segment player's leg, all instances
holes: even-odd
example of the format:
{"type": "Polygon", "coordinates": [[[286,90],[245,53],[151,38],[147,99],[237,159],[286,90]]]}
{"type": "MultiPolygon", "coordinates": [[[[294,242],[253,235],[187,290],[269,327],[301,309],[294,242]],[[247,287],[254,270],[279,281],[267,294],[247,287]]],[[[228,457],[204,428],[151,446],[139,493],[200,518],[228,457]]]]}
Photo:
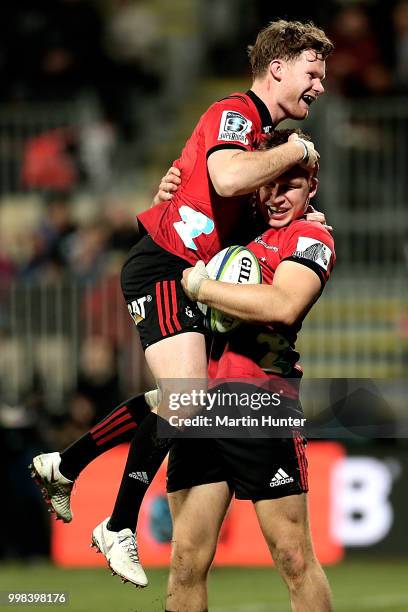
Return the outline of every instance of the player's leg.
{"type": "Polygon", "coordinates": [[[57,518],[67,522],[72,521],[72,514],[70,506],[70,497],[74,482],[85,467],[93,460],[105,452],[118,445],[131,440],[136,429],[150,412],[151,406],[157,404],[157,390],[145,394],[141,393],[123,402],[107,415],[89,431],[63,451],[43,454],[34,457],[30,467],[32,475],[40,486],[45,500],[50,506],[50,511],[55,513],[57,518]]]}
{"type": "MultiPolygon", "coordinates": [[[[136,458],[145,456],[144,452],[146,445],[149,449],[150,441],[149,437],[144,428],[148,416],[139,427],[132,440],[124,473],[112,516],[105,519],[92,532],[92,547],[96,547],[98,551],[103,553],[113,574],[119,575],[123,582],[130,582],[139,587],[147,586],[148,580],[139,559],[136,537],[134,532],[140,505],[146,491],[170,446],[170,440],[160,440],[161,445],[157,444],[148,458],[149,471],[138,471],[132,460],[132,449],[136,458]],[[134,480],[139,486],[133,487],[128,485],[128,479],[132,484],[134,480]],[[133,493],[134,499],[130,498],[133,493]]],[[[151,404],[152,409],[155,410],[158,403],[158,394],[149,393],[148,398],[151,404]]]]}
{"type": "MultiPolygon", "coordinates": [[[[201,312],[185,295],[180,284],[182,270],[190,264],[158,248],[147,236],[145,241],[138,245],[123,268],[121,281],[123,292],[133,319],[137,326],[151,371],[157,380],[180,380],[185,393],[197,386],[197,378],[206,383],[207,364],[201,312]]],[[[116,566],[115,551],[99,545],[101,540],[115,539],[114,533],[119,534],[135,530],[140,507],[148,487],[171,446],[171,439],[159,437],[157,429],[161,417],[153,412],[144,419],[133,437],[114,509],[109,519],[102,522],[94,531],[94,537],[99,548],[106,555],[109,565],[116,566]],[[135,473],[140,478],[134,478],[135,473]]],[[[140,565],[134,554],[129,554],[126,576],[123,571],[116,572],[134,582],[135,572],[140,573],[140,565]]],[[[165,402],[159,407],[166,411],[165,402]]],[[[117,546],[118,554],[123,552],[117,546]]],[[[122,558],[121,567],[126,562],[122,558]]],[[[178,383],[175,388],[180,390],[178,383]]]]}
{"type": "MultiPolygon", "coordinates": [[[[182,272],[189,263],[161,249],[147,235],[132,251],[122,270],[121,281],[123,293],[131,315],[137,327],[148,364],[156,381],[175,380],[177,389],[184,380],[183,390],[188,391],[196,379],[207,380],[207,364],[202,316],[196,305],[188,300],[180,284],[182,272]]],[[[115,505],[108,525],[110,530],[135,529],[139,511],[146,490],[168,452],[172,441],[159,437],[157,429],[161,417],[153,411],[138,429],[132,441],[126,465],[115,505]],[[128,477],[134,473],[143,474],[143,479],[128,477]]],[[[167,413],[164,396],[158,409],[160,414],[167,413]]]]}
{"type": "Polygon", "coordinates": [[[230,488],[227,484],[227,476],[214,440],[208,439],[177,439],[170,452],[167,473],[167,488],[173,521],[172,553],[166,610],[173,611],[205,612],[207,606],[207,593],[206,578],[215,551],[219,529],[232,495],[230,488]]]}
{"type": "MultiPolygon", "coordinates": [[[[135,531],[141,505],[145,494],[150,483],[153,479],[169,450],[173,439],[160,437],[158,430],[158,423],[161,418],[155,411],[146,417],[135,433],[131,443],[125,468],[113,511],[107,527],[113,531],[119,531],[127,528],[135,531]],[[134,478],[133,474],[140,474],[140,478],[134,478]]],[[[191,389],[191,381],[195,387],[198,378],[206,381],[207,364],[204,335],[197,333],[183,333],[162,340],[149,347],[146,351],[146,358],[153,375],[158,379],[176,379],[180,378],[183,382],[183,391],[188,393],[191,389]]],[[[161,403],[162,411],[167,409],[161,403]]],[[[181,385],[177,384],[178,390],[181,385]]]]}
{"type": "Polygon", "coordinates": [[[158,389],[147,392],[135,395],[121,404],[99,422],[87,433],[61,453],[60,471],[69,479],[75,480],[83,469],[94,459],[117,445],[131,441],[137,429],[158,403],[158,389]]]}
{"type": "Polygon", "coordinates": [[[292,612],[329,612],[333,611],[330,588],[326,577],[314,553],[309,526],[307,503],[307,494],[301,494],[270,500],[262,500],[255,503],[255,508],[262,531],[277,567],[289,590],[292,612]]]}
{"type": "Polygon", "coordinates": [[[253,500],[260,525],[273,557],[282,576],[288,586],[293,612],[328,612],[332,611],[330,591],[327,580],[314,554],[309,527],[306,495],[308,488],[307,462],[305,452],[305,439],[297,432],[293,432],[291,436],[276,438],[221,439],[217,441],[223,461],[232,480],[237,499],[253,500]]]}
{"type": "Polygon", "coordinates": [[[231,492],[226,482],[218,482],[199,486],[169,494],[169,502],[173,523],[172,553],[170,567],[166,603],[166,610],[176,612],[205,612],[208,608],[207,585],[207,577],[216,549],[219,531],[231,499],[231,492]]]}

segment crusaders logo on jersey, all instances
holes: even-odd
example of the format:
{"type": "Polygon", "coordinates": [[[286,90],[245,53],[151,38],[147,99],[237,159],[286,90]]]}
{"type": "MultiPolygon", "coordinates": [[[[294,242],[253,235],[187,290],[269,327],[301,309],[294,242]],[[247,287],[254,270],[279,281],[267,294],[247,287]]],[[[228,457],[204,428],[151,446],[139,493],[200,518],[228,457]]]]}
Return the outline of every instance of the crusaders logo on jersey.
{"type": "Polygon", "coordinates": [[[222,113],[218,138],[220,140],[231,142],[240,142],[244,144],[248,144],[247,135],[250,131],[252,127],[252,122],[236,111],[229,111],[227,110],[222,113]]]}

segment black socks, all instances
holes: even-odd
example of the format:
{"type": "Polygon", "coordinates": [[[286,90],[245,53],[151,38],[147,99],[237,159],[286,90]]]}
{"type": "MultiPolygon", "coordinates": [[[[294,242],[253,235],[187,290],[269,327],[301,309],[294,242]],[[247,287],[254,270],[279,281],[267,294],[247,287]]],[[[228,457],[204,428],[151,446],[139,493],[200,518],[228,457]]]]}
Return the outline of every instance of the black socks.
{"type": "Polygon", "coordinates": [[[120,444],[131,440],[137,428],[150,413],[150,409],[145,400],[143,392],[127,400],[117,407],[88,432],[61,453],[61,459],[60,470],[63,476],[71,480],[75,480],[83,469],[94,459],[108,450],[120,444]]]}
{"type": "Polygon", "coordinates": [[[136,526],[139,512],[144,496],[150,484],[167,454],[173,442],[173,438],[159,438],[157,434],[157,424],[161,417],[151,412],[136,430],[130,446],[128,458],[112,515],[108,524],[108,530],[117,531],[128,528],[134,531],[136,526]]]}

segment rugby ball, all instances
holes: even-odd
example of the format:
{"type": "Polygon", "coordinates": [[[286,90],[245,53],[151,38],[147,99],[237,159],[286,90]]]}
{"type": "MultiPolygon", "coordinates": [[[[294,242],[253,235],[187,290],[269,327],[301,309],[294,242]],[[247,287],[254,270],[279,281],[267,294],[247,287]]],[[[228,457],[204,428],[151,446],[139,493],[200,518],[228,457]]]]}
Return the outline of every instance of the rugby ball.
{"type": "MultiPolygon", "coordinates": [[[[214,256],[206,266],[207,271],[210,279],[231,283],[240,284],[258,284],[262,282],[262,275],[259,263],[255,255],[247,248],[240,246],[232,246],[224,249],[214,256]]],[[[216,333],[227,333],[235,329],[241,324],[240,320],[233,317],[199,302],[197,304],[204,315],[207,328],[216,333]]]]}

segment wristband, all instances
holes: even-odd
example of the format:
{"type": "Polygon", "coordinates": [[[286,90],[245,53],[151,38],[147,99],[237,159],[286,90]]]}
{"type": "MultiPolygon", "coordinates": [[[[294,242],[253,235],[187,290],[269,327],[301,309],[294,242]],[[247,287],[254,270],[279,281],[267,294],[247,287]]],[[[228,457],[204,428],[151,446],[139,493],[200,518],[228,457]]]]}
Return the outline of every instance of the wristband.
{"type": "Polygon", "coordinates": [[[305,162],[308,163],[309,159],[309,149],[304,140],[300,138],[298,138],[297,141],[301,143],[303,145],[304,149],[304,154],[301,160],[301,162],[305,162]]]}

